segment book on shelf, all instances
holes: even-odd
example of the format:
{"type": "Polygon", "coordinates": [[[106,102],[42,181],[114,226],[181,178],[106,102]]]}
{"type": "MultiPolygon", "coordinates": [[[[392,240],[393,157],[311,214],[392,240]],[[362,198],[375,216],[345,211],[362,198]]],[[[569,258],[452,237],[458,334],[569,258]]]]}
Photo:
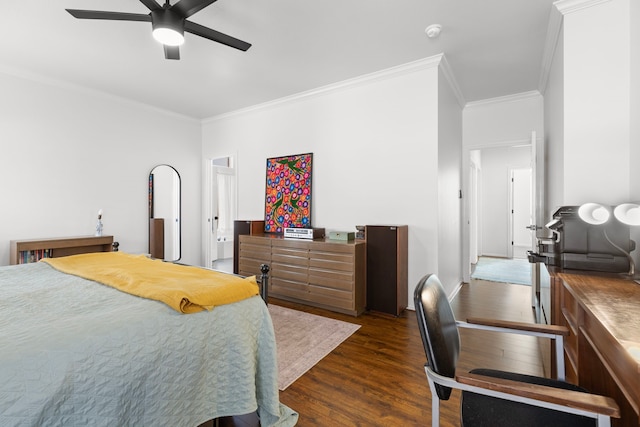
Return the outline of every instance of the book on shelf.
{"type": "Polygon", "coordinates": [[[39,249],[37,250],[27,250],[19,252],[19,256],[18,263],[20,264],[33,263],[38,261],[44,258],[52,258],[52,249],[39,249]]]}

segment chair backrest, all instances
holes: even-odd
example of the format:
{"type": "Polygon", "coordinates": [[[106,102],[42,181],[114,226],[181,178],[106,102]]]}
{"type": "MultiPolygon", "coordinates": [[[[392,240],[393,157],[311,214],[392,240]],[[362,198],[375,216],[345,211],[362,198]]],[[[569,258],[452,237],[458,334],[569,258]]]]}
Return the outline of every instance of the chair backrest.
{"type": "MultiPolygon", "coordinates": [[[[433,371],[442,376],[454,378],[458,358],[460,350],[460,340],[455,317],[440,281],[436,275],[432,274],[423,277],[416,286],[414,293],[415,310],[428,364],[433,371]]],[[[450,398],[451,388],[436,384],[437,396],[444,401],[450,398]]]]}

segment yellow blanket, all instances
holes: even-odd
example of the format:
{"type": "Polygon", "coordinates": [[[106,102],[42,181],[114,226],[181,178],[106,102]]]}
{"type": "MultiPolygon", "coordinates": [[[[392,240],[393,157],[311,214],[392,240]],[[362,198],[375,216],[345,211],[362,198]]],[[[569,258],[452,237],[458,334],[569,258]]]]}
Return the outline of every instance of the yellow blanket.
{"type": "Polygon", "coordinates": [[[257,295],[259,291],[255,276],[244,278],[191,266],[186,266],[150,259],[143,255],[133,255],[120,252],[102,252],[41,260],[60,271],[98,282],[130,294],[163,302],[181,313],[193,313],[205,310],[211,310],[215,306],[236,302],[257,295]]]}

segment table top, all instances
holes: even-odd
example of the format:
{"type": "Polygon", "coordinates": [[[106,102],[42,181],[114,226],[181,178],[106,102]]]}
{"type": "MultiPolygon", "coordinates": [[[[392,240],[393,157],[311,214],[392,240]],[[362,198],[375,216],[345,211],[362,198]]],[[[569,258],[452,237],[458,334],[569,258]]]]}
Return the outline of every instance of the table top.
{"type": "Polygon", "coordinates": [[[602,325],[620,344],[638,364],[640,372],[640,284],[630,280],[597,275],[567,273],[566,271],[558,275],[570,289],[576,298],[602,325]]]}

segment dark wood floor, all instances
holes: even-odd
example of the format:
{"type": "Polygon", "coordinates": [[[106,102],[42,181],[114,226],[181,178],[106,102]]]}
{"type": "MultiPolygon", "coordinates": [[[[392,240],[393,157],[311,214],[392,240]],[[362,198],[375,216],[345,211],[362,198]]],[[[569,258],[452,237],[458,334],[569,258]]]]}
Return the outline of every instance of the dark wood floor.
{"type": "MultiPolygon", "coordinates": [[[[306,306],[271,299],[271,303],[359,324],[361,328],[308,372],[280,394],[280,401],[300,413],[299,426],[406,426],[430,425],[430,394],[423,366],[426,361],[414,311],[407,311],[399,318],[369,312],[356,318],[306,306]]],[[[461,329],[462,350],[459,366],[466,369],[478,366],[510,370],[537,375],[543,374],[539,346],[536,338],[461,329]]],[[[530,301],[530,287],[474,280],[469,284],[465,284],[451,303],[458,319],[474,316],[528,322],[534,322],[530,301]]],[[[459,394],[455,392],[451,400],[441,405],[441,426],[459,426],[459,394]]],[[[222,421],[220,426],[256,426],[255,415],[222,421]]]]}

